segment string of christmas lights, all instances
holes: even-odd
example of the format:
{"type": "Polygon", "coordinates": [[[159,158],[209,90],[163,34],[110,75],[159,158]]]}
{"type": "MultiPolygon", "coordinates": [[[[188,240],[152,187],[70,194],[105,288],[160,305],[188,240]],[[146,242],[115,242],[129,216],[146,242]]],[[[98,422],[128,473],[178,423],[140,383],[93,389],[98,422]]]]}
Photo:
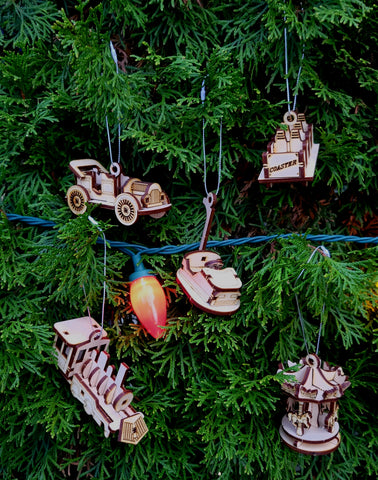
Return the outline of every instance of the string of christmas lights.
{"type": "MultiPolygon", "coordinates": [[[[378,245],[378,237],[361,237],[353,235],[348,236],[344,235],[306,234],[290,233],[288,234],[280,234],[265,236],[244,237],[219,241],[208,241],[207,246],[215,248],[217,247],[238,246],[271,241],[277,239],[291,238],[296,236],[303,237],[310,241],[319,242],[352,242],[362,244],[374,244],[378,245]]],[[[108,245],[121,251],[132,257],[137,254],[142,255],[170,255],[198,249],[199,242],[174,246],[176,245],[167,245],[153,248],[142,245],[111,240],[107,240],[108,245]]],[[[36,217],[26,216],[11,213],[7,213],[6,216],[10,221],[20,221],[29,225],[50,228],[57,226],[55,222],[36,217]]],[[[97,244],[103,244],[103,239],[99,237],[97,240],[97,244]]]]}

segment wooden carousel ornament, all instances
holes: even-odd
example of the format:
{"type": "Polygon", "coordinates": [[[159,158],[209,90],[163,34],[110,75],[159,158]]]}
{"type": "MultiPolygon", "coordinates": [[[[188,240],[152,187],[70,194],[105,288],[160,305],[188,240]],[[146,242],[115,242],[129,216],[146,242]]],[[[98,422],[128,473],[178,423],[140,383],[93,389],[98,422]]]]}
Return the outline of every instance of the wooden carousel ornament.
{"type": "Polygon", "coordinates": [[[58,367],[70,385],[72,395],[82,403],[87,414],[92,416],[96,423],[104,428],[104,434],[107,438],[111,433],[118,432],[118,441],[136,445],[148,431],[143,414],[130,405],[133,399],[133,393],[124,387],[123,382],[129,367],[123,362],[115,376],[113,366],[108,366],[109,356],[107,352],[109,344],[109,339],[105,330],[92,318],[88,316],[54,323],[55,338],[54,346],[58,367]]]}
{"type": "MultiPolygon", "coordinates": [[[[310,354],[305,329],[305,322],[301,311],[297,293],[295,293],[297,307],[300,324],[307,353],[306,357],[301,359],[298,364],[289,361],[287,370],[280,363],[278,372],[292,377],[282,384],[283,391],[288,395],[287,404],[287,412],[281,421],[280,435],[283,442],[292,449],[301,453],[313,455],[326,455],[337,449],[340,443],[340,438],[338,418],[338,399],[342,397],[345,391],[350,385],[348,378],[343,372],[342,368],[338,366],[332,367],[326,362],[321,363],[318,353],[323,323],[322,317],[325,305],[323,305],[317,340],[316,353],[310,354]]],[[[324,257],[330,257],[330,253],[325,247],[321,246],[314,248],[310,246],[313,250],[307,262],[308,264],[317,252],[324,257]]],[[[295,282],[299,280],[306,269],[302,269],[295,282]]]]}
{"type": "Polygon", "coordinates": [[[325,361],[321,367],[321,359],[315,354],[308,354],[305,358],[301,359],[299,363],[299,370],[291,368],[298,365],[288,361],[289,369],[284,371],[281,364],[278,372],[295,377],[295,381],[287,381],[282,384],[283,391],[288,395],[287,404],[287,412],[281,421],[280,435],[283,442],[292,449],[301,453],[313,455],[326,455],[337,449],[340,443],[340,436],[338,418],[338,401],[350,385],[348,378],[343,372],[342,368],[337,366],[332,367],[325,361]]]}

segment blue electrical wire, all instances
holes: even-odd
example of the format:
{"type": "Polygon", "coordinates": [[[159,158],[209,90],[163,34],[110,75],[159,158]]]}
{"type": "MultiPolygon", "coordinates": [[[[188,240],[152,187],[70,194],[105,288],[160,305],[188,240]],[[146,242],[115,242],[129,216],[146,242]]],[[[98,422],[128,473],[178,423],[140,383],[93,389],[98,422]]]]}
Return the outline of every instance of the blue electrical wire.
{"type": "MultiPolygon", "coordinates": [[[[240,246],[242,245],[266,242],[278,239],[286,239],[296,237],[305,237],[307,240],[317,242],[351,242],[363,244],[378,244],[378,237],[360,237],[352,235],[348,236],[344,235],[328,235],[320,234],[316,235],[308,234],[308,235],[293,233],[288,234],[281,234],[266,236],[260,236],[231,239],[220,241],[208,241],[207,246],[212,247],[240,246]]],[[[199,242],[177,246],[171,245],[167,245],[160,247],[150,248],[143,245],[133,244],[118,241],[106,240],[110,247],[115,248],[132,257],[136,254],[133,250],[140,254],[153,255],[157,254],[164,255],[170,255],[195,250],[199,248],[199,242]]],[[[35,217],[25,216],[9,213],[6,215],[9,221],[20,221],[29,225],[50,228],[58,225],[52,221],[42,219],[35,217]]],[[[99,237],[96,243],[103,245],[104,240],[99,237]]]]}
{"type": "Polygon", "coordinates": [[[23,221],[23,222],[33,226],[53,227],[57,225],[55,222],[42,219],[35,217],[16,215],[18,214],[9,214],[11,213],[5,215],[10,221],[23,221]]]}

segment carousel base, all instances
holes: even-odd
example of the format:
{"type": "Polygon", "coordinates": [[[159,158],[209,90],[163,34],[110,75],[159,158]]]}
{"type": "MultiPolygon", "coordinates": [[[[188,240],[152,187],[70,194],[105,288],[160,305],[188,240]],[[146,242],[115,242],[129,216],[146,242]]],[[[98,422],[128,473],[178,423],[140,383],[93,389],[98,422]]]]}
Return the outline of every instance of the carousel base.
{"type": "Polygon", "coordinates": [[[311,455],[325,455],[330,453],[337,449],[339,446],[341,438],[339,432],[339,426],[336,421],[334,431],[331,433],[322,428],[317,428],[313,427],[305,432],[303,436],[297,435],[295,427],[290,423],[286,416],[282,419],[282,424],[280,428],[280,435],[283,442],[290,448],[301,453],[311,455]]]}

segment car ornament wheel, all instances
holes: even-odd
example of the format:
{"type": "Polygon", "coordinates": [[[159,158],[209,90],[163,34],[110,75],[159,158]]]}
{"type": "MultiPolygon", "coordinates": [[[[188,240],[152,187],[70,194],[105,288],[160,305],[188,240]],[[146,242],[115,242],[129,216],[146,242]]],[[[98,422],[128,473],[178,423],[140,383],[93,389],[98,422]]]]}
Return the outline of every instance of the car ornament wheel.
{"type": "Polygon", "coordinates": [[[115,213],[117,218],[122,224],[130,226],[130,225],[134,224],[137,219],[138,213],[138,206],[136,201],[131,195],[125,194],[121,194],[116,200],[115,209],[115,213]]]}
{"type": "Polygon", "coordinates": [[[70,209],[73,213],[77,215],[82,214],[87,210],[86,202],[88,201],[88,197],[84,189],[79,186],[73,186],[68,189],[67,196],[67,202],[70,209]]]}

